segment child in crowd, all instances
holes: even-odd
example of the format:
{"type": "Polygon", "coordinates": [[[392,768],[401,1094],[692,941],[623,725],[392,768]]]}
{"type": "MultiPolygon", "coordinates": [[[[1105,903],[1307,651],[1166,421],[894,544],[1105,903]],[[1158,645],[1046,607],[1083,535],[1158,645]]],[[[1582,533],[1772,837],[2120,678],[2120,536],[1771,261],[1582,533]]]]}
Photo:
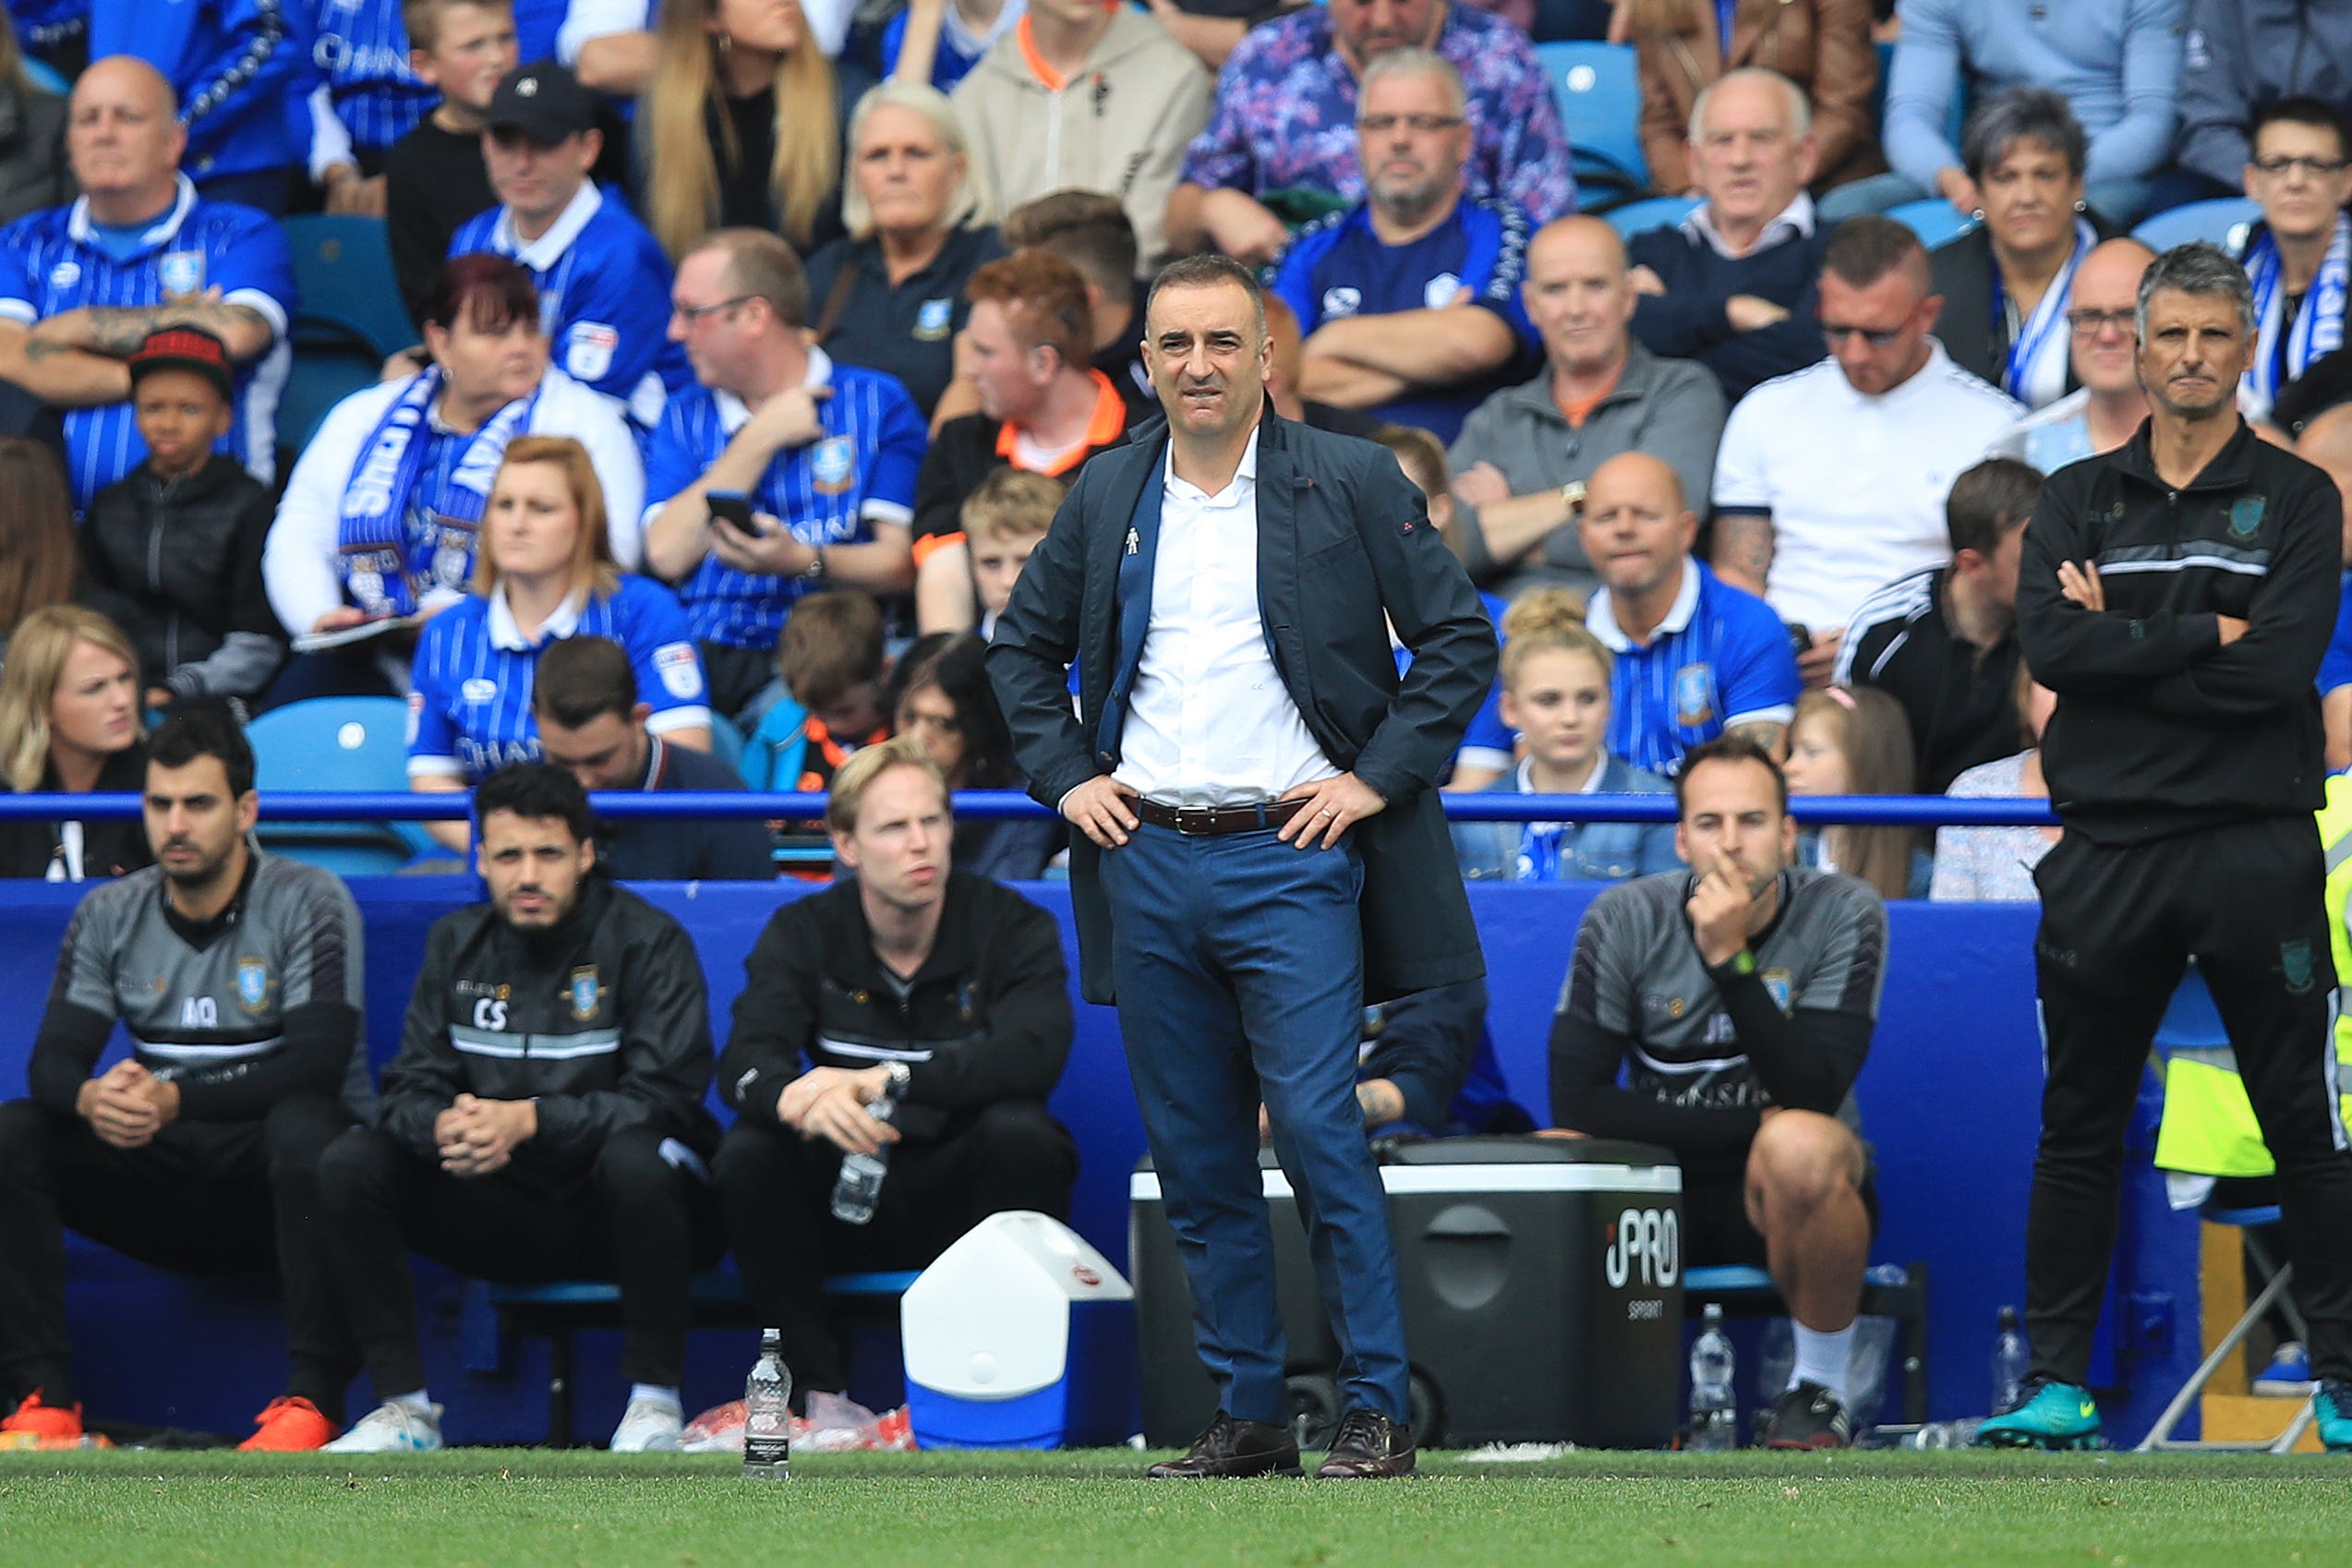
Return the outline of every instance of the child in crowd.
{"type": "Polygon", "coordinates": [[[885,689],[887,672],[881,610],[873,597],[854,590],[833,590],[806,596],[796,603],[780,636],[777,663],[787,695],[768,710],[745,749],[741,770],[747,786],[754,790],[826,791],[838,765],[860,747],[889,738],[885,689]]]}
{"type": "Polygon", "coordinates": [[[233,370],[221,339],[195,328],[176,327],[153,333],[127,362],[136,427],[148,450],[141,464],[92,498],[80,537],[90,602],[122,628],[139,654],[140,681],[151,708],[191,697],[256,698],[285,658],[288,645],[262,586],[261,557],[274,512],[271,494],[234,457],[214,450],[232,427],[233,370]]]}
{"type": "MultiPolygon", "coordinates": [[[[1830,687],[1803,694],[1788,732],[1784,769],[1791,796],[1898,795],[1912,793],[1915,784],[1915,754],[1909,722],[1899,702],[1880,689],[1830,687]]],[[[1800,834],[1798,863],[1852,875],[1873,887],[1885,899],[1926,898],[1930,885],[1933,860],[1913,828],[1840,826],[1805,829],[1800,834]]]]}
{"type": "Polygon", "coordinates": [[[419,80],[441,93],[440,105],[385,154],[387,230],[399,287],[413,320],[422,325],[425,300],[456,232],[468,219],[500,203],[490,185],[482,151],[483,126],[497,82],[519,63],[512,0],[404,0],[403,14],[411,49],[411,67],[419,80]]]}
{"type": "Polygon", "coordinates": [[[1007,466],[990,471],[967,499],[959,513],[971,553],[971,566],[982,611],[979,633],[983,642],[992,636],[996,619],[1007,607],[1024,566],[1048,530],[1066,492],[1064,483],[1051,476],[1007,466]]]}
{"type": "MultiPolygon", "coordinates": [[[[1582,599],[1565,588],[1542,588],[1522,597],[1503,617],[1501,719],[1523,738],[1526,756],[1487,788],[1497,791],[1547,794],[1669,792],[1668,782],[1608,754],[1604,742],[1611,712],[1611,654],[1585,626],[1582,599]]],[[[1671,824],[1545,822],[1456,822],[1452,828],[1464,876],[1470,879],[1615,881],[1679,868],[1671,824]]]]}

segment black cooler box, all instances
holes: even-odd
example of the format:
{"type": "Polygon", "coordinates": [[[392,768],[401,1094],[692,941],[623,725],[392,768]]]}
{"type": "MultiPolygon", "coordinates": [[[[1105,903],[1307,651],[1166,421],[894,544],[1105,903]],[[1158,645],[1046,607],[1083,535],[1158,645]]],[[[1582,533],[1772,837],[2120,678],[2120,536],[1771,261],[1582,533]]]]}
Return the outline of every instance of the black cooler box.
{"type": "MultiPolygon", "coordinates": [[[[1664,1149],[1594,1139],[1468,1138],[1405,1142],[1384,1150],[1381,1170],[1389,1199],[1414,1384],[1414,1425],[1422,1441],[1440,1445],[1566,1441],[1595,1448],[1665,1447],[1678,1428],[1682,1350],[1681,1172],[1664,1149]]],[[[1147,1161],[1131,1180],[1130,1270],[1136,1294],[1145,1441],[1154,1447],[1184,1447],[1215,1413],[1215,1393],[1195,1353],[1190,1291],[1162,1205],[1159,1180],[1147,1161]]],[[[1336,1417],[1336,1349],[1323,1314],[1293,1191],[1269,1149],[1262,1154],[1294,1408],[1310,1429],[1336,1417]]]]}

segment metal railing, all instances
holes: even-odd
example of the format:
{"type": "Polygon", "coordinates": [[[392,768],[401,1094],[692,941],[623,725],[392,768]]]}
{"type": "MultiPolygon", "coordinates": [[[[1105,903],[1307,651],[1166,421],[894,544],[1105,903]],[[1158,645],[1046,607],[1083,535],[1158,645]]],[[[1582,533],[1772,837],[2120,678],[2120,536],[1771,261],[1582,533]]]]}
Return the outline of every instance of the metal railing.
{"type": "MultiPolygon", "coordinates": [[[[2045,800],[1896,796],[1794,797],[1790,813],[1804,826],[2056,826],[2057,820],[2045,800]]],[[[1673,822],[1678,814],[1671,794],[1528,794],[1495,791],[1442,795],[1447,817],[1455,821],[1673,822]]],[[[826,797],[818,793],[756,793],[739,791],[629,791],[591,795],[597,812],[613,821],[669,817],[815,820],[824,816],[826,797]]],[[[263,819],[281,821],[464,820],[472,814],[470,793],[369,792],[263,792],[259,802],[263,819]]],[[[132,818],[141,814],[142,798],[136,794],[0,793],[0,821],[132,818]]],[[[953,809],[969,818],[1047,817],[1054,814],[1016,790],[983,790],[956,794],[953,809]]]]}

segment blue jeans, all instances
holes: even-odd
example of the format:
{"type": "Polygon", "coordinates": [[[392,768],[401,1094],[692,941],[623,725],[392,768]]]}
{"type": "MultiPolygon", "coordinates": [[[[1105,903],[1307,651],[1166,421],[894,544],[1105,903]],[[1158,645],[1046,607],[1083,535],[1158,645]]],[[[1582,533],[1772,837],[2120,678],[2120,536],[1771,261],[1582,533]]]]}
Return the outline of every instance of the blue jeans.
{"type": "Polygon", "coordinates": [[[1258,1162],[1257,1107],[1268,1107],[1276,1154],[1297,1199],[1325,1309],[1338,1345],[1344,1405],[1405,1419],[1408,1369],[1386,1201],[1353,1092],[1362,1021],[1361,864],[1353,848],[1297,850],[1268,831],[1193,838],[1147,825],[1101,859],[1103,885],[1112,911],[1114,967],[1123,1038],[1164,1202],[1192,1289],[1199,1349],[1228,1414],[1247,1421],[1286,1423],[1285,1341],[1275,1293],[1272,1239],[1258,1162]]]}

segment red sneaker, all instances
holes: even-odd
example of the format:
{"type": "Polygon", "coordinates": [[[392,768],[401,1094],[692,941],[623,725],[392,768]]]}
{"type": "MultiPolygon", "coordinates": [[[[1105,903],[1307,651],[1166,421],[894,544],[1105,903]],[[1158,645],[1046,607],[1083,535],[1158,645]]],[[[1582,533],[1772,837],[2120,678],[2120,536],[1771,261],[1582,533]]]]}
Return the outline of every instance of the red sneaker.
{"type": "Polygon", "coordinates": [[[238,1446],[241,1451],[262,1452],[308,1452],[320,1449],[336,1435],[337,1428],[307,1398],[287,1396],[273,1400],[256,1418],[258,1430],[238,1446]]]}
{"type": "Polygon", "coordinates": [[[0,1417],[0,1433],[26,1433],[44,1443],[60,1441],[69,1443],[78,1442],[83,1438],[82,1408],[78,1403],[67,1408],[39,1404],[41,1390],[35,1389],[10,1416],[0,1417]]]}

